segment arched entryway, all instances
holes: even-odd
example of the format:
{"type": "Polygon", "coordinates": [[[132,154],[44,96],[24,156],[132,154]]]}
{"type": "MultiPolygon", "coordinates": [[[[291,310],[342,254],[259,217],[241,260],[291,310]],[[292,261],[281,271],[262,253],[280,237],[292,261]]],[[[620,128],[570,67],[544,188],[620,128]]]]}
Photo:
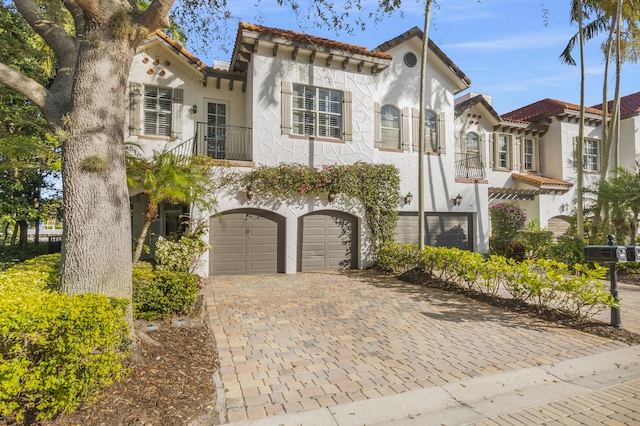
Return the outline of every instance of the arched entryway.
{"type": "Polygon", "coordinates": [[[298,227],[298,261],[297,270],[301,272],[321,270],[355,269],[358,264],[358,218],[348,213],[336,211],[325,211],[313,212],[299,218],[298,227]]]}
{"type": "Polygon", "coordinates": [[[235,274],[268,273],[285,272],[285,218],[275,213],[258,209],[239,209],[230,211],[211,217],[209,233],[210,233],[209,271],[210,275],[235,274]]]}

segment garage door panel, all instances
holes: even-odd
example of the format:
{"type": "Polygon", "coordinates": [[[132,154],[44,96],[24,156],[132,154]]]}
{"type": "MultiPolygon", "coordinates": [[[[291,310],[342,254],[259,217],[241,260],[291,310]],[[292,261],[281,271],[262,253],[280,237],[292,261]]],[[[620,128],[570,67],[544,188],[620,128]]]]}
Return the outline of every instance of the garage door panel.
{"type": "Polygon", "coordinates": [[[316,213],[305,216],[301,219],[299,229],[301,242],[299,244],[299,270],[303,271],[322,270],[334,270],[355,267],[357,256],[354,248],[357,242],[355,235],[355,218],[347,214],[336,212],[328,212],[326,213],[316,213]]]}
{"type": "Polygon", "coordinates": [[[212,218],[210,229],[210,243],[212,247],[210,251],[210,274],[277,273],[279,266],[279,253],[278,242],[280,238],[279,232],[284,232],[284,227],[279,225],[275,220],[262,216],[258,213],[227,213],[218,218],[212,218]]]}
{"type": "MultiPolygon", "coordinates": [[[[473,242],[469,235],[473,235],[472,222],[472,214],[432,213],[427,213],[425,220],[425,244],[431,246],[454,247],[469,250],[473,250],[473,242]]],[[[401,243],[418,244],[418,217],[416,213],[405,213],[401,212],[399,215],[395,232],[395,241],[401,243]]]]}

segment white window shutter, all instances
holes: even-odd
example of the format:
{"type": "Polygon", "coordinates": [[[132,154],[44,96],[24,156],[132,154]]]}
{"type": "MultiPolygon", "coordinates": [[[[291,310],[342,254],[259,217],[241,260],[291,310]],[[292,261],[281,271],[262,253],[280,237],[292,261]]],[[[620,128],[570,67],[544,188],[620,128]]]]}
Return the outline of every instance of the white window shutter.
{"type": "Polygon", "coordinates": [[[352,141],[353,124],[352,119],[352,93],[349,91],[345,91],[343,94],[343,139],[346,141],[352,141]]]}
{"type": "Polygon", "coordinates": [[[139,83],[135,83],[131,82],[129,89],[129,135],[141,135],[141,105],[143,89],[143,84],[139,83]]]}
{"type": "Polygon", "coordinates": [[[411,140],[410,136],[411,126],[411,110],[408,106],[402,109],[401,115],[402,113],[401,120],[401,145],[403,150],[408,151],[411,149],[411,140]]]}
{"type": "Polygon", "coordinates": [[[493,133],[493,144],[492,142],[493,149],[493,157],[492,155],[493,163],[493,168],[498,168],[499,166],[499,148],[498,146],[499,142],[499,138],[497,133],[493,133]]]}
{"type": "Polygon", "coordinates": [[[438,114],[438,125],[437,138],[438,152],[441,154],[446,154],[446,115],[443,111],[438,114]]]}
{"type": "Polygon", "coordinates": [[[540,164],[540,140],[535,138],[534,143],[534,167],[536,172],[541,173],[540,164]]]}
{"type": "Polygon", "coordinates": [[[487,166],[487,144],[486,139],[487,141],[487,136],[484,132],[479,135],[479,149],[483,168],[487,166]]]}
{"type": "Polygon", "coordinates": [[[413,148],[414,152],[418,152],[419,150],[420,135],[419,134],[420,130],[419,115],[419,110],[415,108],[412,108],[412,130],[413,148]]]}
{"type": "Polygon", "coordinates": [[[381,108],[380,104],[376,102],[374,105],[374,147],[380,148],[382,144],[381,138],[382,140],[381,133],[381,108]]]}
{"type": "Polygon", "coordinates": [[[179,88],[173,89],[172,116],[172,120],[171,127],[172,131],[171,134],[173,138],[180,140],[182,139],[183,122],[182,117],[184,90],[179,88]]]}
{"type": "Polygon", "coordinates": [[[281,133],[287,135],[291,134],[292,130],[292,83],[288,81],[282,81],[281,86],[281,133]]]}

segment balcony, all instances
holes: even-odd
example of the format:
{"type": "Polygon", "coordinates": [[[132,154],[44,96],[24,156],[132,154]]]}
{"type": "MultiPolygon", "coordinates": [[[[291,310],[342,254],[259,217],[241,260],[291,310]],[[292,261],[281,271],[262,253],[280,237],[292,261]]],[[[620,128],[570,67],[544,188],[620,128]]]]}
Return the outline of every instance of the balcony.
{"type": "Polygon", "coordinates": [[[212,125],[198,121],[197,125],[195,137],[185,141],[171,150],[177,155],[205,155],[215,159],[224,160],[247,161],[252,161],[252,128],[223,125],[212,125]]]}
{"type": "Polygon", "coordinates": [[[480,180],[485,178],[485,171],[480,154],[473,153],[459,153],[455,153],[455,177],[458,178],[480,180]]]}

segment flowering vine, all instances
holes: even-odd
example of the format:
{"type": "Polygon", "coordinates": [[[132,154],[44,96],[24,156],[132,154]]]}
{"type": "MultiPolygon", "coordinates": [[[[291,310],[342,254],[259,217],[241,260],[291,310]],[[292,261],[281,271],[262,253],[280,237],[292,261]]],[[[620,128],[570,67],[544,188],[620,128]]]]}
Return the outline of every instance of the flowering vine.
{"type": "Polygon", "coordinates": [[[245,187],[251,187],[256,194],[265,193],[282,198],[301,195],[322,195],[330,193],[336,194],[340,193],[360,199],[364,205],[366,222],[371,232],[375,246],[385,241],[389,241],[393,239],[397,218],[397,207],[400,199],[399,190],[400,181],[398,169],[394,166],[382,164],[372,164],[359,162],[351,165],[325,165],[320,168],[294,163],[284,163],[274,167],[261,166],[251,172],[241,175],[239,183],[245,187]]]}

